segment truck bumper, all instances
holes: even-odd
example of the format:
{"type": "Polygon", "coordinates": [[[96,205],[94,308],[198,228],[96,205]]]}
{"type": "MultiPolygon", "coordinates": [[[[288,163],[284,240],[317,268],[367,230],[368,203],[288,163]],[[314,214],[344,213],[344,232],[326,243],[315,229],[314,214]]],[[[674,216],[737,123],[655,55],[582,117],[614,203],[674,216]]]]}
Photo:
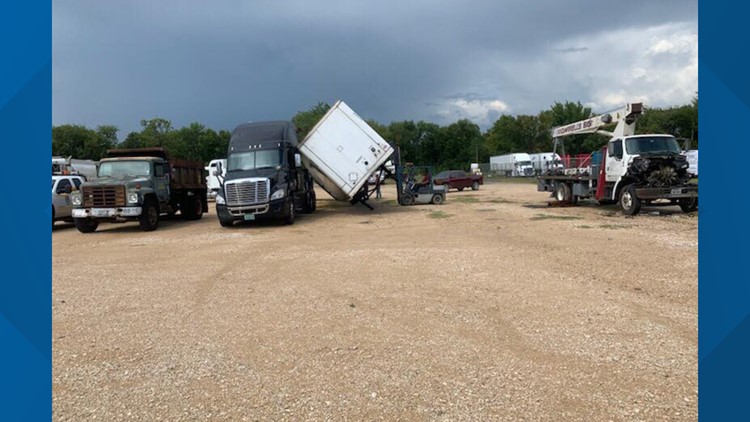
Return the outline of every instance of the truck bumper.
{"type": "Polygon", "coordinates": [[[678,187],[656,188],[636,188],[636,194],[639,199],[681,199],[698,197],[698,186],[682,186],[678,187]]]}
{"type": "Polygon", "coordinates": [[[77,218],[113,219],[116,218],[132,218],[140,216],[142,212],[142,207],[117,207],[115,208],[74,208],[72,211],[72,217],[77,218]]]}
{"type": "Polygon", "coordinates": [[[243,206],[238,206],[216,205],[217,213],[220,219],[226,221],[232,220],[234,221],[282,218],[286,217],[289,211],[288,202],[287,198],[271,201],[268,203],[243,206]]]}

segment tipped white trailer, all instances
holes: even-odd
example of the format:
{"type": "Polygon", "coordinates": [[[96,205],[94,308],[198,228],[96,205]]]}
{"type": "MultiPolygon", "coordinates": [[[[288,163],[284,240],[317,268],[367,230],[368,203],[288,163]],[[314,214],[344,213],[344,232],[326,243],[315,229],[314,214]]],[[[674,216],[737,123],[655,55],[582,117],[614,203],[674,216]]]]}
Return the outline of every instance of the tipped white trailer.
{"type": "Polygon", "coordinates": [[[321,119],[298,146],[304,167],[307,168],[314,180],[336,200],[354,202],[360,200],[366,193],[368,179],[388,161],[394,151],[390,144],[386,141],[347,105],[339,100],[321,119]]]}

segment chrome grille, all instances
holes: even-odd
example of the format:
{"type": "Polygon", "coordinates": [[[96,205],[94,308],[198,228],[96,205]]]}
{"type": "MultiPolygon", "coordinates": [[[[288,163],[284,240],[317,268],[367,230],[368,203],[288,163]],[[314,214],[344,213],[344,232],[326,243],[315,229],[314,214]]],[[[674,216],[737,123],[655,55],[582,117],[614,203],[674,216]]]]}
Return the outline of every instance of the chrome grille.
{"type": "Polygon", "coordinates": [[[268,202],[269,198],[269,179],[254,179],[225,182],[226,202],[228,206],[240,206],[264,203],[268,202]]]}
{"type": "Polygon", "coordinates": [[[82,186],[83,202],[83,206],[88,208],[125,206],[126,205],[125,192],[125,186],[82,186]]]}

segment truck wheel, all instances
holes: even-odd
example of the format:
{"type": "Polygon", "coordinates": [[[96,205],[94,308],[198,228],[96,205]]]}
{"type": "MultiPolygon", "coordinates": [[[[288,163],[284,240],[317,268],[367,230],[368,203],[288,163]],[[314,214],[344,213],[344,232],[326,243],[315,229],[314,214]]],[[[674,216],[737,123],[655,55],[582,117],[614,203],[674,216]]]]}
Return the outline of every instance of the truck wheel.
{"type": "Polygon", "coordinates": [[[640,199],[637,197],[635,185],[631,184],[623,188],[621,192],[620,197],[619,204],[624,214],[629,215],[636,215],[640,211],[641,203],[640,199]]]}
{"type": "Polygon", "coordinates": [[[554,194],[555,198],[558,202],[571,203],[572,199],[571,190],[567,183],[558,183],[555,189],[554,194]]]}
{"type": "Polygon", "coordinates": [[[145,201],[143,206],[141,215],[139,217],[139,223],[141,231],[151,231],[155,230],[158,226],[159,218],[159,212],[154,203],[153,199],[149,199],[145,201]]]}
{"type": "Polygon", "coordinates": [[[445,191],[448,192],[450,188],[450,187],[449,183],[444,183],[443,186],[445,187],[445,191]]]}
{"type": "Polygon", "coordinates": [[[196,196],[187,196],[185,207],[181,211],[183,218],[189,220],[197,220],[202,218],[203,212],[203,205],[200,199],[196,196]]]}
{"type": "Polygon", "coordinates": [[[306,195],[306,202],[304,207],[303,210],[304,213],[313,213],[316,207],[316,199],[314,191],[312,191],[307,194],[306,195]]]}
{"type": "Polygon", "coordinates": [[[294,224],[295,218],[295,205],[293,200],[292,198],[289,202],[289,210],[288,214],[284,219],[284,223],[288,225],[290,225],[294,224]]]}
{"type": "Polygon", "coordinates": [[[90,233],[95,232],[97,228],[99,223],[95,220],[90,219],[86,218],[76,218],[74,221],[75,225],[79,232],[84,233],[90,233]]]}
{"type": "Polygon", "coordinates": [[[464,187],[458,187],[457,190],[459,191],[463,191],[464,189],[464,187]]]}
{"type": "Polygon", "coordinates": [[[479,185],[478,181],[474,181],[471,186],[471,189],[475,191],[479,189],[479,185]]]}
{"type": "Polygon", "coordinates": [[[434,194],[432,198],[432,203],[438,205],[439,205],[443,204],[444,200],[443,195],[441,194],[434,194]]]}
{"type": "Polygon", "coordinates": [[[219,222],[222,228],[223,227],[232,227],[234,222],[235,221],[231,219],[227,220],[219,218],[219,222]]]}
{"type": "Polygon", "coordinates": [[[680,200],[679,205],[681,209],[684,213],[689,213],[697,210],[698,208],[698,198],[696,197],[694,198],[688,198],[680,200]]]}

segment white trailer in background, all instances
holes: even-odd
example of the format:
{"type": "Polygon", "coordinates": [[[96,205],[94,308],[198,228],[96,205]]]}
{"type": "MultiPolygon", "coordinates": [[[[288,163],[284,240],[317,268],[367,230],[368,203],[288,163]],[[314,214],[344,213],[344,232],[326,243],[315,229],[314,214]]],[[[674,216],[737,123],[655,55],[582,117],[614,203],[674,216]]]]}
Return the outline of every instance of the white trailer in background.
{"type": "Polygon", "coordinates": [[[303,165],[307,168],[314,180],[336,200],[355,202],[361,200],[366,193],[368,179],[388,161],[394,151],[393,147],[387,142],[360,117],[340,99],[321,119],[298,145],[303,165]]]}
{"type": "Polygon", "coordinates": [[[75,159],[70,157],[52,156],[52,173],[60,175],[68,175],[72,174],[84,176],[85,179],[90,180],[97,178],[98,161],[89,160],[75,159]]]}
{"type": "Polygon", "coordinates": [[[490,157],[490,169],[493,173],[510,177],[520,177],[533,176],[534,172],[529,154],[525,153],[512,153],[499,156],[490,157]]]}
{"type": "Polygon", "coordinates": [[[562,170],[563,166],[561,158],[558,154],[551,152],[547,152],[543,153],[537,153],[529,154],[533,169],[535,174],[538,175],[549,170],[562,170]]]}

